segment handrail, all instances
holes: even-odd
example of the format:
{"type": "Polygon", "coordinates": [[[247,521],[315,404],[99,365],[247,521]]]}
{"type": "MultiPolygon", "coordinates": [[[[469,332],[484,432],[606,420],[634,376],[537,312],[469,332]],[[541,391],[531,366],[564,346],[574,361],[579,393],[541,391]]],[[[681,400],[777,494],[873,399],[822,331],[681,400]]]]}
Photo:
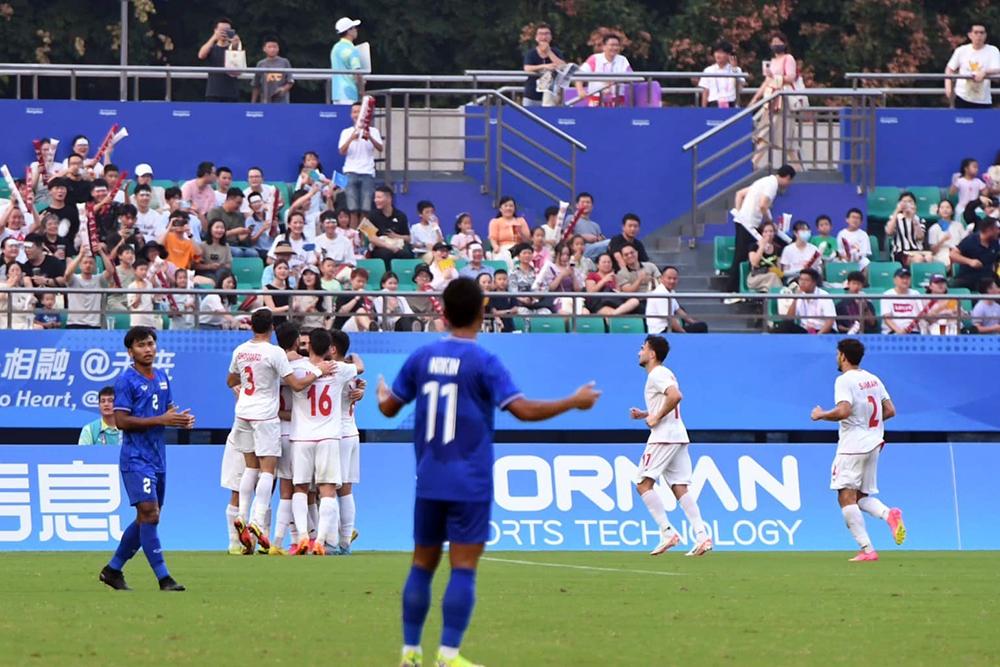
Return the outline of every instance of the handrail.
{"type": "Polygon", "coordinates": [[[717,125],[704,132],[682,146],[682,150],[686,152],[703,141],[729,127],[755,112],[781,95],[780,91],[769,96],[746,108],[717,125]]]}
{"type": "MultiPolygon", "coordinates": [[[[577,72],[572,75],[572,79],[603,81],[640,81],[651,78],[676,79],[699,78],[731,78],[745,80],[749,80],[749,75],[744,72],[712,72],[658,71],[641,72],[603,73],[593,73],[577,72]]],[[[470,70],[466,69],[465,74],[478,77],[507,77],[521,81],[527,80],[533,74],[518,70],[470,70]]]]}
{"type": "Polygon", "coordinates": [[[520,105],[510,98],[498,92],[494,91],[493,96],[509,104],[513,108],[530,119],[537,124],[552,132],[581,150],[586,151],[587,146],[549,122],[520,105]]]}
{"type": "MultiPolygon", "coordinates": [[[[945,73],[875,73],[854,72],[843,75],[847,81],[859,80],[923,80],[936,81],[950,79],[973,79],[974,75],[969,75],[945,73]]],[[[1000,78],[1000,75],[994,75],[986,78],[995,79],[1000,78]]]]}

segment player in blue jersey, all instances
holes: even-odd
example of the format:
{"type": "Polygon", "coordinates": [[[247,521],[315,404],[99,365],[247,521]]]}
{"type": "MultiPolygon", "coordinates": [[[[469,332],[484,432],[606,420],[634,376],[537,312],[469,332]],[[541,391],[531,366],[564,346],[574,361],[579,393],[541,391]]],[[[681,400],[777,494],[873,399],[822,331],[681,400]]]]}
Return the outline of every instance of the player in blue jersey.
{"type": "Polygon", "coordinates": [[[141,547],[158,580],[161,591],[181,591],[186,590],[171,577],[166,567],[158,534],[159,513],[164,501],[166,464],[165,431],[167,427],[191,428],[196,420],[187,410],[179,412],[173,402],[168,378],[164,371],[152,368],[157,350],[155,329],[138,325],[127,332],[124,343],[133,362],[115,382],[115,420],[122,433],[120,469],[130,504],[136,507],[138,517],[125,530],[114,556],[99,574],[100,581],[117,590],[131,590],[126,583],[122,570],[127,561],[133,557],[141,547]]]}
{"type": "Polygon", "coordinates": [[[475,342],[484,318],[483,293],[475,281],[462,277],[449,284],[443,293],[444,312],[451,329],[451,336],[418,349],[406,360],[391,390],[380,377],[378,392],[379,408],[386,417],[393,417],[409,402],[416,400],[414,432],[417,476],[414,515],[414,561],[403,591],[403,667],[418,667],[422,664],[421,635],[430,604],[432,578],[441,558],[443,542],[448,541],[451,576],[442,602],[443,628],[437,667],[472,667],[472,663],[459,655],[460,643],[471,617],[475,599],[476,567],[489,537],[493,487],[494,408],[506,409],[521,421],[542,421],[573,409],[590,410],[600,395],[591,382],[567,398],[551,401],[529,400],[519,391],[502,362],[475,342]]]}

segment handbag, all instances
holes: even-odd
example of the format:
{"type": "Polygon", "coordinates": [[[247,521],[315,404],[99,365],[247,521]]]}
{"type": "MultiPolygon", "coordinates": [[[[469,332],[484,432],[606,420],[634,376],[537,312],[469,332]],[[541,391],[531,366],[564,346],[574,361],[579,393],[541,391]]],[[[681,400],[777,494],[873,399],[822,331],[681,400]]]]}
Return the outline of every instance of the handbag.
{"type": "Polygon", "coordinates": [[[225,68],[232,69],[243,69],[247,68],[247,62],[246,53],[242,46],[242,43],[231,43],[225,52],[225,68]]]}

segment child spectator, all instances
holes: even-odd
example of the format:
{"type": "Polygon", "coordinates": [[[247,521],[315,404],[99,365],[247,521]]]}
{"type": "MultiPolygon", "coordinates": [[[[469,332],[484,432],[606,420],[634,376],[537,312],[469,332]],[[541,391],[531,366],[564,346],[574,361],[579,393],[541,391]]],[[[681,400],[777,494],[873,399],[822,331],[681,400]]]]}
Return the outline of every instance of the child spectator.
{"type": "Polygon", "coordinates": [[[326,190],[315,193],[312,197],[309,207],[310,212],[321,213],[324,207],[324,196],[332,198],[337,188],[332,187],[330,179],[324,173],[318,154],[313,151],[307,151],[303,156],[302,161],[299,166],[298,175],[294,187],[296,191],[304,188],[309,189],[315,181],[326,186],[326,190]]]}
{"type": "MultiPolygon", "coordinates": [[[[487,314],[499,318],[500,328],[494,331],[513,332],[515,329],[512,317],[502,317],[516,312],[516,303],[513,297],[507,296],[491,296],[487,298],[486,309],[487,314]]],[[[493,291],[497,293],[506,294],[509,288],[509,277],[507,271],[503,269],[496,269],[493,278],[493,291]]]]}
{"type": "Polygon", "coordinates": [[[864,287],[865,277],[859,270],[848,273],[847,280],[847,294],[853,296],[838,301],[834,307],[838,318],[836,327],[839,332],[854,335],[862,333],[871,334],[879,333],[879,324],[869,301],[861,296],[864,287]]]}
{"type": "Polygon", "coordinates": [[[570,246],[572,253],[572,261],[581,272],[585,275],[596,271],[596,265],[594,261],[585,255],[587,243],[584,237],[580,235],[574,235],[570,240],[570,246]]]}
{"type": "Polygon", "coordinates": [[[995,277],[986,277],[981,280],[978,287],[981,294],[986,295],[992,298],[980,298],[972,310],[973,328],[977,333],[984,334],[1000,333],[1000,304],[998,300],[1000,296],[1000,285],[995,277]]]}
{"type": "Polygon", "coordinates": [[[410,227],[410,242],[413,253],[429,263],[433,260],[432,249],[439,243],[444,241],[433,203],[425,200],[417,203],[418,222],[410,227]]]}
{"type": "MultiPolygon", "coordinates": [[[[338,315],[334,320],[333,328],[350,333],[361,331],[373,331],[379,328],[372,318],[375,312],[374,302],[370,297],[360,294],[356,296],[346,295],[338,296],[335,303],[335,310],[338,315]]],[[[351,272],[350,289],[356,292],[364,292],[369,276],[368,271],[362,268],[356,268],[351,272]]]]}
{"type": "Polygon", "coordinates": [[[35,312],[34,329],[38,330],[49,329],[57,329],[62,327],[62,314],[55,310],[56,297],[54,293],[47,292],[42,295],[40,307],[35,312]]]}
{"type": "Polygon", "coordinates": [[[830,217],[824,214],[817,217],[816,221],[817,235],[810,237],[810,243],[815,246],[820,250],[822,262],[835,261],[837,254],[837,240],[831,236],[832,226],[832,221],[830,217]]]}
{"type": "Polygon", "coordinates": [[[857,263],[866,276],[872,250],[869,235],[861,229],[863,218],[862,212],[856,208],[851,208],[847,214],[846,220],[847,228],[838,232],[836,244],[839,261],[857,263]]]}
{"type": "Polygon", "coordinates": [[[127,286],[130,291],[128,302],[130,312],[130,327],[145,326],[157,329],[161,328],[161,318],[154,311],[154,302],[160,299],[147,291],[154,287],[148,277],[150,265],[145,258],[138,258],[135,263],[134,269],[135,273],[135,280],[127,286]]]}
{"type": "Polygon", "coordinates": [[[455,226],[455,233],[451,240],[451,244],[461,257],[469,261],[472,259],[470,245],[474,243],[482,244],[482,240],[473,230],[473,223],[471,214],[464,212],[457,215],[455,226]]]}
{"type": "Polygon", "coordinates": [[[972,158],[966,158],[961,161],[960,171],[953,176],[949,192],[949,197],[958,195],[958,200],[955,209],[959,211],[964,211],[969,203],[976,200],[982,195],[988,195],[989,191],[986,183],[978,177],[979,171],[978,162],[972,158]]]}
{"type": "MultiPolygon", "coordinates": [[[[920,332],[926,335],[938,336],[943,335],[955,335],[959,334],[960,305],[957,299],[942,298],[932,301],[923,301],[921,310],[927,313],[919,322],[920,332]]],[[[927,294],[944,295],[948,293],[948,286],[946,276],[939,274],[935,274],[930,277],[927,294]]]]}
{"type": "MultiPolygon", "coordinates": [[[[197,297],[193,294],[176,293],[173,297],[173,301],[167,300],[170,307],[170,330],[193,330],[195,326],[195,318],[194,314],[198,307],[197,297]]],[[[190,287],[189,272],[181,270],[174,273],[175,287],[179,290],[185,290],[190,287]]]]}
{"type": "Polygon", "coordinates": [[[362,235],[358,230],[351,227],[351,214],[345,209],[339,209],[336,213],[336,217],[338,230],[337,233],[344,236],[350,240],[354,249],[356,258],[362,258],[366,255],[365,246],[365,241],[362,235]]]}
{"type": "Polygon", "coordinates": [[[323,260],[320,266],[321,276],[321,288],[328,291],[340,291],[343,289],[341,283],[337,278],[337,263],[333,258],[328,258],[323,260]]]}
{"type": "Polygon", "coordinates": [[[536,227],[532,232],[531,240],[533,252],[532,265],[536,272],[540,271],[544,266],[552,260],[552,250],[548,244],[547,246],[545,230],[541,227],[536,227]]]}
{"type": "Polygon", "coordinates": [[[781,254],[780,262],[785,284],[797,281],[798,277],[803,270],[811,268],[822,270],[821,251],[809,243],[811,239],[811,230],[808,222],[799,220],[793,226],[794,243],[785,246],[781,254]]]}
{"type": "MultiPolygon", "coordinates": [[[[295,83],[290,72],[282,72],[266,73],[262,71],[255,74],[252,86],[252,96],[251,103],[256,103],[260,100],[264,100],[268,103],[290,103],[290,97],[289,92],[295,83]]],[[[285,58],[280,56],[280,45],[276,36],[269,35],[264,37],[263,44],[263,51],[266,56],[255,65],[258,70],[277,69],[290,69],[292,64],[285,58]]]]}
{"type": "Polygon", "coordinates": [[[551,206],[546,208],[543,214],[546,220],[546,224],[541,227],[544,233],[546,246],[555,246],[561,240],[562,230],[557,229],[557,225],[560,207],[556,206],[551,206]]]}

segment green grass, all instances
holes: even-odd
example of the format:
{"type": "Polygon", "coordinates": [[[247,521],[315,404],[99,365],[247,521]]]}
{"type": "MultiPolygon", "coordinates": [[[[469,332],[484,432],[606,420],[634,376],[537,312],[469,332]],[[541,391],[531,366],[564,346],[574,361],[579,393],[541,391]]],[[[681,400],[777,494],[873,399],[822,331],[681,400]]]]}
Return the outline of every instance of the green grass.
{"type": "MultiPolygon", "coordinates": [[[[1000,578],[996,553],[886,552],[879,563],[847,563],[848,553],[714,553],[700,560],[672,554],[654,559],[639,553],[487,553],[490,558],[603,568],[595,570],[487,561],[480,566],[477,608],[462,653],[491,667],[503,665],[898,665],[993,665],[1000,662],[1000,578]]],[[[213,553],[166,553],[172,575],[188,587],[187,593],[161,594],[141,553],[125,570],[134,593],[111,592],[96,580],[109,553],[9,553],[1,553],[0,635],[5,639],[0,663],[23,665],[224,665],[242,663],[398,665],[400,592],[408,567],[408,555],[359,553],[349,558],[232,557],[213,553]]],[[[440,630],[440,599],[448,575],[444,570],[434,581],[434,602],[425,633],[424,655],[434,655],[440,630]]]]}

